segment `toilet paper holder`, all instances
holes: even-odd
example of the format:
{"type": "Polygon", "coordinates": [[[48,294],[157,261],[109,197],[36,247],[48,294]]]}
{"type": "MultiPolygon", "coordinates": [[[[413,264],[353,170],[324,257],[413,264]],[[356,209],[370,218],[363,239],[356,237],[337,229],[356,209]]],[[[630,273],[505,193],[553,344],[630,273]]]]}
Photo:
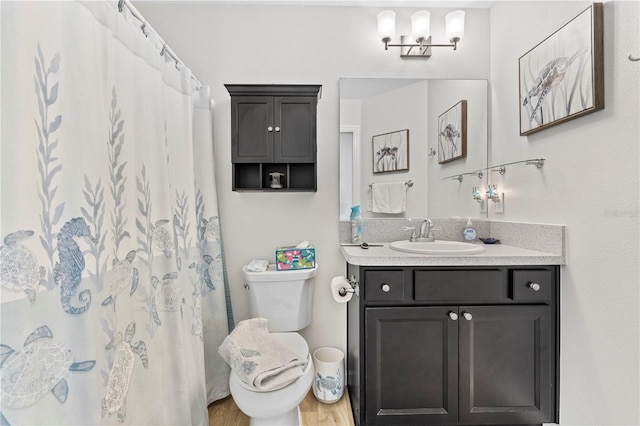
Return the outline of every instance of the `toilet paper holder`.
{"type": "Polygon", "coordinates": [[[353,293],[357,296],[359,297],[359,283],[355,276],[353,274],[349,279],[348,281],[350,285],[349,289],[346,287],[342,287],[338,290],[338,294],[342,297],[346,296],[347,293],[353,293]]]}

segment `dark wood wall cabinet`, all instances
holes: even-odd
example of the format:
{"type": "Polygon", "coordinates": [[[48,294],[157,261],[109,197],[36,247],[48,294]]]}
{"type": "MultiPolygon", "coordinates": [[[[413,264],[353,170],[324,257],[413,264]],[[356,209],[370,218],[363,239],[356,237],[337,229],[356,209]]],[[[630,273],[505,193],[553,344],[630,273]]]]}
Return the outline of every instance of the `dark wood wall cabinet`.
{"type": "Polygon", "coordinates": [[[558,422],[559,308],[559,266],[489,267],[373,267],[348,265],[348,276],[358,279],[361,297],[355,297],[348,303],[348,386],[356,425],[527,425],[558,422]]]}
{"type": "Polygon", "coordinates": [[[317,103],[321,93],[321,85],[245,85],[227,84],[226,87],[231,96],[231,130],[233,177],[233,191],[258,190],[291,191],[317,191],[316,147],[316,119],[317,103]],[[283,174],[281,180],[282,188],[272,188],[270,174],[275,172],[283,174]]]}

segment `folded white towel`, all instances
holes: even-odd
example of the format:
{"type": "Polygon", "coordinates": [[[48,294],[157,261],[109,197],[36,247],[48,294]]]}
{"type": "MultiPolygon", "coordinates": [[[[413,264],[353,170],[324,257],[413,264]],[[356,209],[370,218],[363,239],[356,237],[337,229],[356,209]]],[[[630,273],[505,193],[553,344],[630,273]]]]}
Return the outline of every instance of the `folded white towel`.
{"type": "Polygon", "coordinates": [[[267,270],[269,264],[268,260],[262,260],[258,259],[256,260],[252,260],[247,266],[247,270],[251,272],[263,272],[267,270]]]}
{"type": "Polygon", "coordinates": [[[243,382],[258,391],[268,391],[280,389],[302,376],[308,362],[308,358],[303,358],[275,338],[269,335],[267,327],[267,320],[263,318],[255,318],[239,322],[234,329],[224,340],[218,350],[219,353],[243,382]]]}
{"type": "Polygon", "coordinates": [[[376,213],[398,214],[406,211],[406,186],[404,182],[397,182],[393,183],[372,184],[372,211],[376,213]]]}

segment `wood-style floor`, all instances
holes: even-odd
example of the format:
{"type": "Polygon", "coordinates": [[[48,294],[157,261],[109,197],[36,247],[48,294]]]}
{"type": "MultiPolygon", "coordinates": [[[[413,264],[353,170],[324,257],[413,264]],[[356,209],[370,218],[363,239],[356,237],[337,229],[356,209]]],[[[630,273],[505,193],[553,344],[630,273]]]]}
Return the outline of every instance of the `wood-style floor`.
{"type": "MultiPolygon", "coordinates": [[[[347,391],[341,399],[341,400],[333,404],[324,404],[318,401],[310,390],[300,406],[302,426],[354,426],[350,403],[347,391]]],[[[212,403],[208,408],[210,426],[249,426],[249,418],[238,409],[231,396],[212,403]]]]}

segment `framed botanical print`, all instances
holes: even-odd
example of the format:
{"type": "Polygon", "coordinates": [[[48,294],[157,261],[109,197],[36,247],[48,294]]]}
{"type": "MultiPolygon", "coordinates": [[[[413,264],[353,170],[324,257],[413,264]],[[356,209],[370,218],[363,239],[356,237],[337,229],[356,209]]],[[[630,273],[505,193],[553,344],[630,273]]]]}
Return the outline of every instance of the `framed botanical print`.
{"type": "Polygon", "coordinates": [[[461,158],[466,157],[467,151],[467,100],[462,100],[438,117],[438,155],[439,163],[443,164],[461,158]]]}

